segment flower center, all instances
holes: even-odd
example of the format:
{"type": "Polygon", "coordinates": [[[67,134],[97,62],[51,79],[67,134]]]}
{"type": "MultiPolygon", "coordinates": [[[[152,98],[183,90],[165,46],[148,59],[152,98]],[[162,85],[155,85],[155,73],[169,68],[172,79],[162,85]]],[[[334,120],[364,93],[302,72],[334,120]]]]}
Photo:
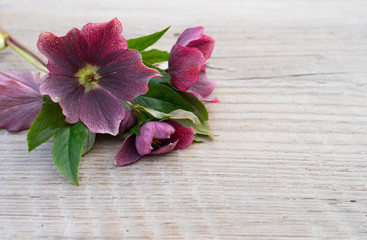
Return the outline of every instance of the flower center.
{"type": "Polygon", "coordinates": [[[153,138],[151,145],[153,149],[157,149],[161,148],[162,141],[158,139],[153,138]]]}
{"type": "Polygon", "coordinates": [[[74,76],[78,78],[78,82],[85,87],[85,92],[87,92],[93,89],[95,89],[99,87],[98,82],[101,77],[97,72],[99,69],[98,67],[90,64],[86,64],[84,68],[80,69],[74,76]]]}

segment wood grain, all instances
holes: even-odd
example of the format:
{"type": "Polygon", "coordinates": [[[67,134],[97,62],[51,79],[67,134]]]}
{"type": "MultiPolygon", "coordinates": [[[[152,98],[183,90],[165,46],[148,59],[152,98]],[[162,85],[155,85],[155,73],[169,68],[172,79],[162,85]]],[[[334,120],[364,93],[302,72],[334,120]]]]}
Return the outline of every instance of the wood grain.
{"type": "MultiPolygon", "coordinates": [[[[157,46],[168,51],[176,40],[178,34],[188,27],[202,25],[206,28],[205,32],[216,39],[216,46],[207,70],[210,77],[219,81],[214,95],[221,99],[221,103],[208,105],[211,126],[218,135],[211,142],[193,145],[188,149],[161,156],[148,157],[128,167],[119,168],[113,167],[113,158],[123,139],[99,136],[95,148],[82,159],[80,170],[80,187],[74,186],[58,173],[53,165],[49,141],[31,153],[27,153],[26,132],[15,134],[0,130],[0,239],[59,238],[94,239],[98,238],[127,239],[367,239],[367,233],[367,40],[367,1],[310,1],[306,0],[256,1],[167,1],[96,1],[48,1],[44,0],[28,1],[0,0],[0,24],[34,51],[39,33],[50,30],[61,35],[73,27],[80,27],[89,22],[102,22],[117,17],[123,22],[125,38],[135,37],[163,29],[172,23],[172,28],[157,46]]],[[[0,69],[33,70],[31,66],[7,49],[0,53],[0,69]]]]}

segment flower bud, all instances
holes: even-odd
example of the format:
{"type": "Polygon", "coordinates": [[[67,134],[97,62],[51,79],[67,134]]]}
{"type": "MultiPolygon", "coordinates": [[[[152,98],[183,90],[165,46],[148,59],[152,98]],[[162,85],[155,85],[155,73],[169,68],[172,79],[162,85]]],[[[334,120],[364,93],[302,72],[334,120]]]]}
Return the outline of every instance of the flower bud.
{"type": "Polygon", "coordinates": [[[5,33],[0,31],[0,50],[2,50],[7,46],[5,40],[8,36],[9,35],[5,33]]]}

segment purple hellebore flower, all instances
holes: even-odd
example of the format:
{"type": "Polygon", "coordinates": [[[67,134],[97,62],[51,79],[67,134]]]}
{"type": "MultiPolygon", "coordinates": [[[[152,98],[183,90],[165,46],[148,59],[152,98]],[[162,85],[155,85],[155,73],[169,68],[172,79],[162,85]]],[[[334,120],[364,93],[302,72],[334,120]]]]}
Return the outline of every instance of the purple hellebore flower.
{"type": "Polygon", "coordinates": [[[160,76],[158,71],[146,67],[142,62],[141,54],[136,50],[128,49],[127,42],[122,35],[122,25],[117,18],[105,23],[89,23],[80,30],[74,27],[66,36],[59,37],[50,32],[45,32],[40,35],[37,46],[40,51],[48,58],[48,66],[49,74],[41,86],[41,93],[50,95],[53,101],[59,102],[68,123],[75,123],[81,120],[93,133],[108,133],[114,135],[118,133],[121,120],[125,118],[125,108],[122,101],[130,101],[140,95],[146,93],[148,89],[147,85],[149,80],[154,77],[160,76]]]}
{"type": "Polygon", "coordinates": [[[20,131],[28,129],[39,113],[42,106],[42,95],[40,94],[39,87],[41,83],[40,74],[38,73],[34,75],[29,72],[0,71],[0,128],[4,128],[10,131],[20,131]]]}
{"type": "Polygon", "coordinates": [[[206,62],[210,57],[214,47],[215,40],[209,36],[203,34],[204,28],[203,26],[196,27],[187,29],[181,34],[176,43],[171,50],[169,60],[169,67],[167,71],[170,74],[173,85],[182,91],[185,91],[193,94],[203,101],[212,102],[219,102],[218,98],[207,98],[213,91],[216,85],[216,82],[206,77],[206,62]]]}
{"type": "Polygon", "coordinates": [[[142,156],[150,154],[162,154],[170,152],[174,150],[187,148],[193,142],[195,131],[191,128],[185,127],[174,121],[170,120],[163,122],[153,121],[143,124],[140,130],[140,135],[137,136],[133,134],[129,135],[124,141],[114,160],[116,166],[122,166],[133,163],[139,160],[142,156]]]}

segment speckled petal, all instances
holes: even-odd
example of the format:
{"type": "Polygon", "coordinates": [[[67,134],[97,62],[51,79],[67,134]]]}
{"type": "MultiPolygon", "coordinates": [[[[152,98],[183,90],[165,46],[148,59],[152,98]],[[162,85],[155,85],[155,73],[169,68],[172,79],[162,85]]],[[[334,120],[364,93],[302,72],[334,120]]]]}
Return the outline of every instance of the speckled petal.
{"type": "Polygon", "coordinates": [[[135,147],[135,140],[136,136],[132,134],[131,133],[124,141],[121,147],[116,155],[114,159],[114,162],[116,166],[122,166],[130,164],[135,162],[139,160],[141,157],[137,151],[135,147]]]}
{"type": "Polygon", "coordinates": [[[37,46],[40,52],[47,57],[48,61],[47,67],[51,74],[59,75],[70,76],[74,75],[79,69],[83,67],[83,64],[81,60],[80,37],[80,31],[75,28],[68,32],[66,36],[59,37],[54,34],[50,32],[45,32],[41,34],[38,41],[37,46]]]}
{"type": "Polygon", "coordinates": [[[39,74],[34,75],[28,72],[0,71],[0,128],[4,128],[10,131],[21,131],[29,128],[32,123],[40,111],[42,106],[42,96],[39,91],[39,85],[41,81],[39,75],[39,74]]]}
{"type": "Polygon", "coordinates": [[[69,96],[79,85],[78,80],[75,78],[69,76],[57,75],[50,74],[48,75],[47,75],[40,87],[40,92],[44,95],[50,95],[50,96],[54,102],[58,102],[62,96],[69,96]]]}
{"type": "Polygon", "coordinates": [[[208,78],[205,72],[206,71],[201,71],[200,74],[198,82],[197,82],[186,91],[193,94],[203,101],[210,102],[218,102],[220,101],[216,98],[207,98],[213,91],[216,86],[216,82],[208,78]]]}
{"type": "Polygon", "coordinates": [[[95,133],[107,133],[113,135],[117,135],[119,131],[119,128],[121,121],[125,116],[125,107],[123,103],[119,100],[113,96],[107,91],[102,88],[97,88],[88,92],[84,94],[81,105],[80,112],[80,119],[89,129],[91,131],[95,133]]]}
{"type": "Polygon", "coordinates": [[[165,121],[175,128],[176,131],[175,132],[171,137],[171,141],[174,141],[179,140],[179,141],[175,147],[174,150],[180,149],[184,149],[191,145],[191,144],[193,141],[195,133],[194,129],[193,129],[189,127],[185,127],[178,123],[172,120],[168,120],[170,121],[165,121]]]}
{"type": "Polygon", "coordinates": [[[208,60],[210,57],[214,48],[215,40],[209,36],[205,35],[201,35],[203,36],[199,39],[191,41],[187,46],[188,47],[195,48],[199,49],[202,53],[205,59],[208,60]]]}
{"type": "Polygon", "coordinates": [[[63,113],[66,117],[66,122],[71,123],[75,123],[79,121],[80,119],[80,109],[85,90],[83,86],[79,85],[79,86],[75,87],[73,91],[68,94],[70,95],[66,95],[60,99],[59,104],[63,111],[63,113]]]}
{"type": "Polygon", "coordinates": [[[175,86],[182,91],[186,91],[187,90],[198,81],[200,72],[202,67],[205,63],[205,59],[199,49],[194,48],[190,48],[184,47],[178,44],[173,46],[170,54],[169,63],[169,68],[168,72],[171,76],[171,80],[174,86],[175,86]]]}
{"type": "Polygon", "coordinates": [[[179,37],[176,43],[177,44],[179,44],[183,46],[187,46],[190,42],[201,38],[203,34],[204,28],[203,26],[199,26],[197,27],[189,28],[184,31],[179,37]]]}
{"type": "Polygon", "coordinates": [[[83,58],[84,62],[101,66],[98,62],[108,55],[114,52],[127,49],[127,42],[125,38],[121,35],[122,31],[122,26],[120,22],[116,17],[110,21],[103,23],[90,23],[85,25],[81,30],[82,46],[83,58]]]}
{"type": "Polygon", "coordinates": [[[138,96],[147,92],[148,88],[147,84],[151,78],[160,76],[159,72],[155,69],[147,68],[142,62],[141,54],[137,50],[127,50],[116,52],[111,56],[109,55],[99,63],[103,66],[98,72],[102,77],[98,84],[109,91],[113,95],[117,98],[124,101],[131,101],[138,96]]]}

